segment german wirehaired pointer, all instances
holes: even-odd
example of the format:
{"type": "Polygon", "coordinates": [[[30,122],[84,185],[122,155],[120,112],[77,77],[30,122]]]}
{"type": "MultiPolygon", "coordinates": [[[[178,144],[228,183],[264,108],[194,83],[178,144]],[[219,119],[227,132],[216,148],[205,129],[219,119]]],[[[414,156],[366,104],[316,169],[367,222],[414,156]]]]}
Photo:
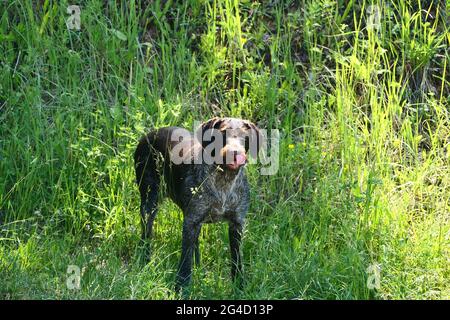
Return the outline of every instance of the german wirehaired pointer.
{"type": "Polygon", "coordinates": [[[195,134],[179,127],[166,127],[152,131],[140,140],[134,155],[136,175],[141,197],[142,238],[145,240],[151,237],[153,224],[156,214],[161,175],[167,188],[163,194],[167,195],[182,209],[184,217],[182,235],[182,249],[176,282],[177,290],[189,283],[191,277],[192,259],[198,264],[200,257],[198,239],[202,224],[223,221],[227,221],[229,225],[229,237],[232,263],[231,272],[232,279],[240,278],[242,267],[240,248],[244,219],[249,207],[249,186],[243,168],[248,161],[248,154],[256,160],[260,144],[260,133],[257,127],[249,121],[233,118],[213,118],[202,124],[195,134]]]}

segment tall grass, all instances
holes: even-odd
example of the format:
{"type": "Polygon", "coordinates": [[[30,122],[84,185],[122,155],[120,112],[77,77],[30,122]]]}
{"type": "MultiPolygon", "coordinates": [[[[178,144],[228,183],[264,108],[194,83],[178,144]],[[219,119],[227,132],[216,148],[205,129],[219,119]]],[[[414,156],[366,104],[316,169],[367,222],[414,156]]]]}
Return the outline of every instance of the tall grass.
{"type": "Polygon", "coordinates": [[[157,218],[151,263],[143,264],[139,248],[139,197],[134,181],[132,154],[138,138],[150,128],[174,124],[188,127],[213,115],[227,115],[251,119],[262,128],[281,130],[280,167],[274,176],[260,176],[257,164],[248,168],[252,192],[243,250],[247,284],[243,291],[235,290],[230,280],[226,225],[205,225],[201,237],[202,266],[195,268],[191,298],[362,299],[450,299],[450,210],[449,7],[443,1],[341,1],[337,0],[263,1],[212,0],[208,1],[81,1],[81,31],[66,29],[68,1],[13,0],[0,2],[0,297],[5,299],[178,298],[172,288],[179,256],[182,214],[174,204],[165,200],[157,218]],[[79,290],[67,287],[68,265],[78,265],[82,275],[79,290]]]}

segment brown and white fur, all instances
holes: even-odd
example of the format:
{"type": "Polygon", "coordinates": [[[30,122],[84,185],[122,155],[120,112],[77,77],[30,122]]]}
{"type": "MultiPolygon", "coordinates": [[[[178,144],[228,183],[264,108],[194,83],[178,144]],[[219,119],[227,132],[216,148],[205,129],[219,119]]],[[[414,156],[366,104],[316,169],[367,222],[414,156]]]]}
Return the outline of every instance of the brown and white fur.
{"type": "Polygon", "coordinates": [[[260,143],[259,129],[249,121],[233,118],[214,118],[203,123],[195,135],[182,128],[174,127],[165,127],[152,131],[140,140],[134,155],[137,182],[141,197],[142,238],[146,240],[150,238],[155,217],[157,213],[158,195],[163,175],[167,189],[164,193],[170,197],[183,211],[182,252],[176,282],[177,290],[190,282],[193,256],[198,264],[200,257],[198,239],[202,224],[226,221],[229,225],[229,235],[232,263],[231,274],[234,281],[242,272],[242,262],[240,249],[244,220],[250,204],[249,187],[244,170],[249,153],[256,158],[260,143]],[[175,164],[172,158],[174,150],[181,146],[185,147],[180,154],[186,162],[175,164]],[[173,138],[174,133],[182,131],[184,137],[182,141],[173,138]],[[216,147],[210,155],[206,155],[205,150],[216,147]],[[214,161],[206,161],[206,156],[213,156],[214,161]]]}

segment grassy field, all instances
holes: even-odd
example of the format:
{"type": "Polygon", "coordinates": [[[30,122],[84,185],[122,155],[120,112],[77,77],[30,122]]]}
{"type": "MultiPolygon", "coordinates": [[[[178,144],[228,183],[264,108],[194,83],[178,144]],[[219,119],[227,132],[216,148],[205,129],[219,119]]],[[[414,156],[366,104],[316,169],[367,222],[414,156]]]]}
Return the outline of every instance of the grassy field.
{"type": "Polygon", "coordinates": [[[243,248],[247,286],[240,292],[231,283],[226,224],[206,225],[201,234],[202,265],[194,269],[191,299],[450,299],[450,26],[449,1],[349,1],[335,0],[269,1],[205,0],[173,1],[56,1],[0,0],[0,299],[177,299],[173,284],[181,247],[181,212],[171,201],[164,202],[156,222],[152,261],[143,264],[139,248],[139,194],[135,184],[132,156],[138,138],[150,128],[174,124],[191,128],[193,121],[202,121],[216,115],[248,118],[262,128],[280,130],[279,171],[274,175],[262,176],[259,164],[247,167],[252,192],[243,248]],[[68,4],[81,5],[81,30],[67,30],[68,4]],[[82,274],[79,289],[72,280],[77,266],[82,274]]]}

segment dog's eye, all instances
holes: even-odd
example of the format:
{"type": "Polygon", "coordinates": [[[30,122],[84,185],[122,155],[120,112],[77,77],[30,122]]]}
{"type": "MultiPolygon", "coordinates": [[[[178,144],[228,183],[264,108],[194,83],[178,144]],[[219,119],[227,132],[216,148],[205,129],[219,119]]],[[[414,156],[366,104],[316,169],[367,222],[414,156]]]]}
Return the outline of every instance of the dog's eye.
{"type": "Polygon", "coordinates": [[[250,145],[250,138],[249,136],[245,136],[245,150],[247,150],[248,152],[250,145]]]}

